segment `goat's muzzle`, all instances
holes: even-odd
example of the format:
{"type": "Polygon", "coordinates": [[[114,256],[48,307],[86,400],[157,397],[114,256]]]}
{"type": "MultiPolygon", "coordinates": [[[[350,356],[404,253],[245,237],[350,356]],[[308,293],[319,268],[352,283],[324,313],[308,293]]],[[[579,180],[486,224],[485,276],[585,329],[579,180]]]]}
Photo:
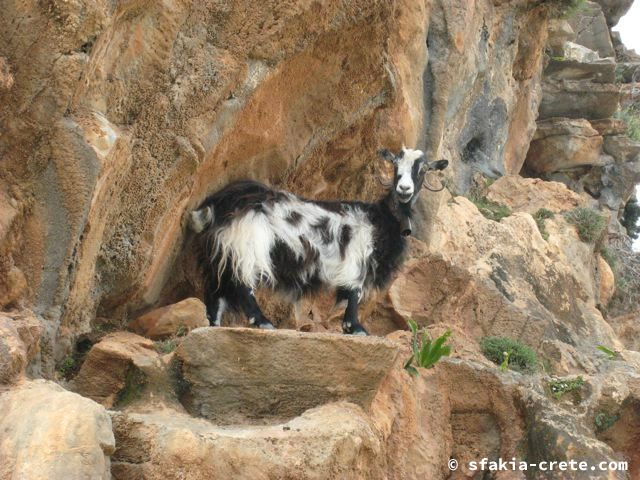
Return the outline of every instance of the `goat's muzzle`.
{"type": "Polygon", "coordinates": [[[412,231],[412,229],[411,220],[407,217],[406,217],[401,220],[400,225],[401,236],[407,236],[411,235],[412,231]]]}

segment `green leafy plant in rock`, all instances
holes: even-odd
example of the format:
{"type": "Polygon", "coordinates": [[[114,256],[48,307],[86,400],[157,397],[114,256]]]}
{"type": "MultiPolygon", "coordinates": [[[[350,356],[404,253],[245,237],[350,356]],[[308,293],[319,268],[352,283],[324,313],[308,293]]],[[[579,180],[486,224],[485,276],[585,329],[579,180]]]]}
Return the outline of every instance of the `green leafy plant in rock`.
{"type": "Polygon", "coordinates": [[[612,413],[604,411],[602,411],[595,415],[594,422],[596,431],[600,433],[612,427],[619,419],[620,415],[616,413],[612,413]]]}
{"type": "Polygon", "coordinates": [[[608,360],[613,360],[617,359],[618,355],[619,354],[615,351],[607,347],[602,345],[598,345],[596,348],[605,354],[608,360]]]}
{"type": "Polygon", "coordinates": [[[499,337],[492,336],[488,337],[484,337],[480,342],[481,351],[487,358],[497,365],[503,366],[506,359],[506,368],[524,373],[532,373],[536,371],[538,364],[537,354],[529,347],[523,343],[506,337],[499,337]]]}
{"type": "Polygon", "coordinates": [[[581,389],[585,382],[581,376],[571,379],[561,379],[553,380],[548,383],[551,393],[556,399],[560,399],[564,395],[567,393],[579,390],[581,389]]]}
{"type": "Polygon", "coordinates": [[[604,215],[595,209],[587,207],[578,207],[565,213],[566,220],[577,228],[578,234],[581,240],[587,243],[591,243],[597,240],[602,233],[606,225],[604,215]]]}
{"type": "Polygon", "coordinates": [[[543,208],[538,209],[533,215],[533,217],[542,236],[545,241],[549,239],[549,235],[546,229],[545,223],[544,223],[546,219],[554,218],[554,213],[550,210],[543,208]]]}
{"type": "Polygon", "coordinates": [[[412,354],[403,367],[412,375],[418,375],[418,371],[416,367],[427,368],[431,368],[444,356],[450,355],[451,349],[451,345],[445,345],[452,332],[448,330],[442,335],[433,341],[426,330],[419,331],[416,323],[411,318],[408,322],[412,335],[411,346],[412,354]]]}
{"type": "Polygon", "coordinates": [[[633,104],[620,110],[616,113],[615,117],[624,121],[626,125],[626,133],[629,138],[636,141],[640,141],[640,106],[633,104]]]}

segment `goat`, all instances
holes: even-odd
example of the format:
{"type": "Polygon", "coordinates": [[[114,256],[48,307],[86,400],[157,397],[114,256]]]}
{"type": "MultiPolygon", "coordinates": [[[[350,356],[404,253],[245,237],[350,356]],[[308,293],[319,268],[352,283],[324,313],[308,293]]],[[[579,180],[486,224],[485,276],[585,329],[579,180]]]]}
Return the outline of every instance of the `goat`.
{"type": "Polygon", "coordinates": [[[197,235],[203,269],[205,302],[208,319],[212,326],[220,326],[222,315],[227,308],[244,313],[252,326],[265,329],[274,329],[273,323],[261,312],[253,291],[262,284],[296,299],[327,286],[336,290],[337,303],[347,301],[342,327],[345,334],[368,335],[358,320],[358,304],[364,291],[383,287],[400,264],[406,245],[406,236],[411,234],[411,214],[428,170],[443,170],[448,164],[447,159],[428,163],[423,151],[403,148],[397,155],[385,149],[379,152],[380,156],[394,165],[394,183],[386,196],[376,203],[352,201],[313,201],[298,197],[288,192],[275,190],[255,181],[240,181],[232,183],[210,196],[194,211],[190,213],[189,226],[197,235]]]}

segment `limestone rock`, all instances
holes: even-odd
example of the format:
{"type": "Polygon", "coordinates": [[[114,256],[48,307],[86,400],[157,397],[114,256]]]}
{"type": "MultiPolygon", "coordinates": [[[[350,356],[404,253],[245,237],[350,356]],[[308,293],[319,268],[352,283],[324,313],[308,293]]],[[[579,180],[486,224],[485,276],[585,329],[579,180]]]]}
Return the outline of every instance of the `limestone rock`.
{"type": "Polygon", "coordinates": [[[640,311],[627,314],[608,319],[608,321],[613,327],[621,341],[627,349],[640,352],[640,311]]]}
{"type": "Polygon", "coordinates": [[[565,45],[568,42],[573,40],[576,35],[572,27],[566,19],[556,18],[549,19],[547,44],[552,50],[552,52],[555,56],[564,55],[565,45]]]}
{"type": "Polygon", "coordinates": [[[580,63],[589,63],[597,61],[599,57],[598,53],[582,45],[576,43],[570,42],[564,42],[564,59],[580,63]]]}
{"type": "Polygon", "coordinates": [[[210,325],[207,319],[204,303],[196,298],[188,298],[177,303],[156,309],[141,316],[130,323],[129,327],[140,334],[153,339],[158,339],[186,332],[193,329],[210,325]]]}
{"type": "Polygon", "coordinates": [[[518,175],[511,175],[502,177],[492,184],[487,196],[489,200],[508,206],[513,211],[524,212],[534,215],[541,207],[556,213],[570,210],[584,204],[585,199],[559,182],[550,182],[535,178],[525,178],[518,175]]]}
{"type": "Polygon", "coordinates": [[[118,401],[121,394],[128,388],[139,389],[147,382],[153,371],[161,368],[158,353],[155,351],[153,341],[128,332],[115,332],[102,338],[100,342],[94,345],[87,355],[78,373],[71,382],[71,389],[83,395],[108,408],[114,406],[118,401]]]}
{"type": "Polygon", "coordinates": [[[144,414],[113,414],[114,429],[119,447],[113,458],[112,474],[115,480],[181,478],[188,480],[207,478],[237,478],[262,480],[284,478],[311,479],[338,478],[352,479],[363,478],[382,478],[382,446],[371,424],[361,408],[345,402],[339,402],[316,407],[284,424],[252,427],[241,426],[218,427],[206,421],[175,412],[144,414]]]}
{"type": "Polygon", "coordinates": [[[525,163],[527,169],[538,174],[551,173],[583,166],[601,165],[603,139],[587,120],[582,119],[576,120],[561,118],[553,118],[539,122],[537,131],[531,144],[525,163]]]}
{"type": "Polygon", "coordinates": [[[593,128],[602,136],[611,136],[624,135],[627,129],[626,125],[623,120],[612,118],[606,118],[608,119],[591,120],[590,123],[593,128]]]}
{"type": "Polygon", "coordinates": [[[555,117],[567,117],[577,119],[583,118],[590,119],[598,119],[612,117],[618,108],[620,100],[620,86],[613,84],[604,84],[587,81],[566,80],[558,82],[549,81],[543,83],[543,96],[540,105],[539,120],[555,117]]]}
{"type": "Polygon", "coordinates": [[[84,478],[110,480],[110,455],[115,451],[115,442],[109,417],[104,408],[92,401],[70,392],[51,382],[38,380],[22,384],[0,395],[0,459],[0,479],[63,480],[84,478]]]}
{"type": "Polygon", "coordinates": [[[592,1],[587,1],[577,9],[568,19],[568,20],[576,34],[575,42],[597,52],[601,58],[610,57],[614,57],[615,55],[606,19],[602,9],[600,5],[592,1]]]}
{"type": "Polygon", "coordinates": [[[597,270],[599,274],[599,302],[605,307],[611,300],[615,292],[616,287],[614,273],[609,265],[601,255],[598,255],[598,261],[597,270]]]}
{"type": "Polygon", "coordinates": [[[15,314],[0,313],[0,384],[12,381],[24,373],[27,366],[38,354],[41,331],[40,323],[29,311],[15,314]]]}
{"type": "Polygon", "coordinates": [[[353,337],[336,334],[310,334],[284,330],[268,331],[253,329],[219,328],[201,328],[191,332],[176,350],[177,359],[182,363],[182,376],[188,384],[187,392],[183,396],[183,403],[191,414],[229,423],[236,417],[245,417],[251,420],[291,418],[312,407],[339,400],[346,400],[368,408],[380,382],[395,360],[397,349],[387,341],[373,337],[353,337]]]}
{"type": "Polygon", "coordinates": [[[615,77],[616,65],[614,59],[604,59],[592,61],[587,63],[566,59],[558,59],[552,58],[545,69],[545,79],[549,81],[578,80],[587,80],[596,83],[601,83],[605,84],[615,82],[615,77]]]}

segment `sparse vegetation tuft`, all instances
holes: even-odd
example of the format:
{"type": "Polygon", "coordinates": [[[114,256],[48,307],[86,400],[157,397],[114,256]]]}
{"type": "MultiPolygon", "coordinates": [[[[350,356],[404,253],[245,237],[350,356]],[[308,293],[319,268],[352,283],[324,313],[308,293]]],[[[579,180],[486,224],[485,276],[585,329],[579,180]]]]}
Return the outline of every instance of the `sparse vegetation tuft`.
{"type": "Polygon", "coordinates": [[[560,17],[565,19],[570,18],[577,14],[579,12],[585,9],[587,4],[587,0],[564,0],[561,5],[560,9],[560,17]]]}
{"type": "Polygon", "coordinates": [[[533,215],[533,217],[542,236],[545,241],[549,239],[549,234],[546,229],[545,222],[546,219],[554,218],[554,213],[550,210],[543,208],[538,209],[533,215]]]}
{"type": "Polygon", "coordinates": [[[612,427],[619,419],[620,415],[616,413],[610,413],[605,411],[601,411],[595,416],[594,420],[596,431],[600,433],[612,427]]]}
{"type": "Polygon", "coordinates": [[[172,353],[177,347],[177,341],[172,338],[164,340],[155,342],[154,347],[158,353],[165,354],[172,353]]]}
{"type": "Polygon", "coordinates": [[[497,365],[505,366],[510,369],[524,373],[532,373],[536,371],[538,364],[538,360],[537,355],[533,349],[523,343],[516,340],[505,337],[500,337],[490,336],[482,339],[480,345],[482,353],[490,360],[497,365]]]}
{"type": "Polygon", "coordinates": [[[72,356],[67,356],[63,361],[58,370],[60,377],[67,378],[75,371],[76,367],[76,359],[72,356]]]}
{"type": "Polygon", "coordinates": [[[605,354],[608,360],[614,360],[618,357],[618,353],[615,351],[607,347],[602,345],[598,345],[596,348],[605,354]]]}
{"type": "Polygon", "coordinates": [[[585,207],[578,207],[564,214],[568,222],[576,226],[580,239],[587,243],[593,243],[598,239],[606,227],[605,218],[599,211],[593,208],[585,207]]]}
{"type": "Polygon", "coordinates": [[[550,381],[548,385],[552,395],[557,399],[559,399],[567,393],[580,390],[585,383],[584,379],[580,376],[572,379],[565,379],[561,380],[559,379],[550,381]]]}
{"type": "Polygon", "coordinates": [[[412,333],[412,339],[411,344],[412,354],[403,367],[412,375],[418,375],[418,371],[416,367],[427,368],[431,368],[444,356],[448,356],[451,351],[451,346],[445,344],[452,333],[449,329],[442,335],[434,340],[431,339],[428,332],[424,329],[420,332],[415,322],[410,319],[408,323],[412,333]]]}
{"type": "Polygon", "coordinates": [[[632,104],[618,111],[615,116],[625,122],[627,129],[626,133],[629,138],[636,141],[640,141],[640,107],[636,104],[632,104]]]}
{"type": "Polygon", "coordinates": [[[607,306],[609,316],[617,316],[626,314],[637,311],[640,300],[640,252],[633,251],[631,238],[623,233],[622,235],[610,236],[607,249],[610,254],[610,257],[614,259],[612,267],[615,277],[616,290],[612,299],[607,306]]]}
{"type": "Polygon", "coordinates": [[[506,206],[490,200],[487,197],[483,196],[470,195],[468,198],[486,218],[498,222],[502,219],[511,215],[511,210],[506,206]]]}

